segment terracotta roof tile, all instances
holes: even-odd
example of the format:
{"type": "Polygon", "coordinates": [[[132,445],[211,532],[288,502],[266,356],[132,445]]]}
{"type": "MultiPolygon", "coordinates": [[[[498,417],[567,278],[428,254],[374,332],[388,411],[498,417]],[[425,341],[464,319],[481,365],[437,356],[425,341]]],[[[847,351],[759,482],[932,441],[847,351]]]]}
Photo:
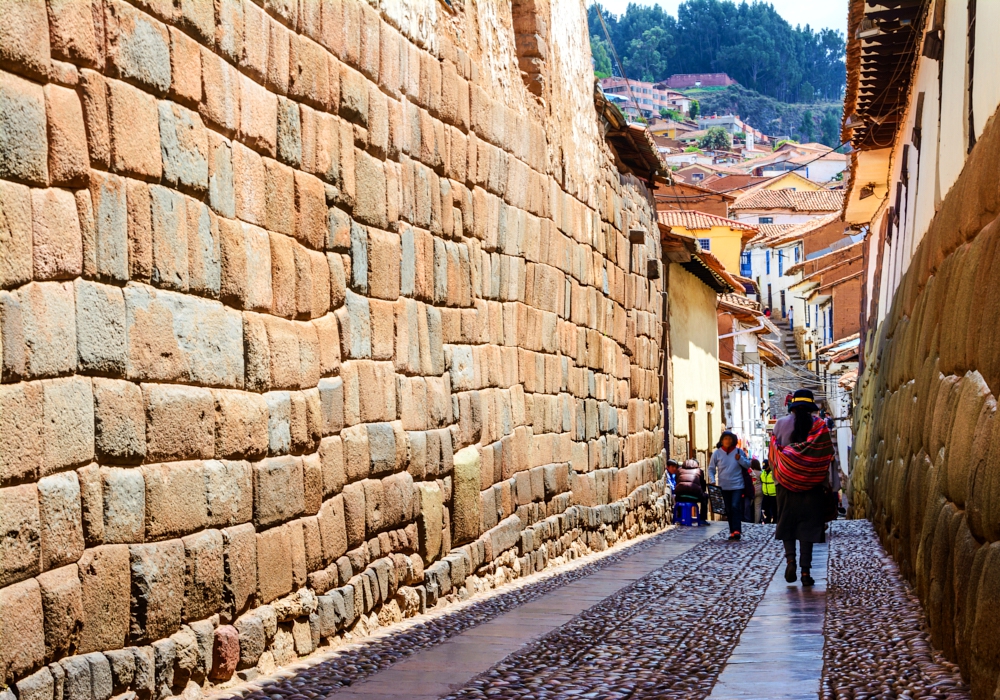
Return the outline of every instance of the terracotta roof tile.
{"type": "Polygon", "coordinates": [[[775,190],[762,189],[757,191],[746,193],[738,198],[732,205],[732,209],[739,210],[764,209],[784,209],[803,212],[839,212],[843,206],[844,191],[840,190],[801,191],[789,189],[775,190]]]}
{"type": "Polygon", "coordinates": [[[718,226],[727,226],[733,229],[748,231],[757,231],[757,226],[714,215],[696,211],[661,210],[657,212],[658,222],[669,226],[691,229],[708,229],[718,226]]]}

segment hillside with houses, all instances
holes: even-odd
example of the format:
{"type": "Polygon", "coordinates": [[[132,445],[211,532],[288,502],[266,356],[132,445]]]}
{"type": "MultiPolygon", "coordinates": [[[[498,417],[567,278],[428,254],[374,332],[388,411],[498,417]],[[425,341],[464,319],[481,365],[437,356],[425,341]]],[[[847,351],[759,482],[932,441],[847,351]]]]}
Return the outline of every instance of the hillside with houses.
{"type": "Polygon", "coordinates": [[[675,416],[700,416],[700,399],[715,406],[710,396],[691,398],[694,383],[706,387],[708,375],[717,376],[723,423],[754,453],[765,454],[768,428],[785,413],[784,400],[794,387],[809,386],[827,411],[843,464],[849,460],[851,395],[857,376],[862,280],[861,235],[840,220],[849,155],[815,141],[801,143],[775,135],[737,114],[699,113],[698,101],[689,97],[692,91],[725,90],[740,86],[729,74],[713,73],[672,74],[657,82],[610,77],[597,80],[598,94],[657,152],[670,174],[656,181],[655,202],[665,258],[668,307],[684,310],[671,318],[671,394],[691,399],[673,407],[675,416]],[[685,347],[717,346],[717,358],[684,357],[685,347]],[[700,335],[705,328],[712,329],[713,344],[700,335]]]}

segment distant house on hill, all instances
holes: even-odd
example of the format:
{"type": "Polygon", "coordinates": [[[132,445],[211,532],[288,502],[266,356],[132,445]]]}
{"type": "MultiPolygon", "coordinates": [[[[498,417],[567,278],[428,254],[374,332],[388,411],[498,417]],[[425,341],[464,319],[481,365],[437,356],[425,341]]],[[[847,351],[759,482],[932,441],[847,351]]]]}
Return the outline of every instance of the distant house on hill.
{"type": "Polygon", "coordinates": [[[660,84],[668,88],[677,90],[682,89],[687,89],[699,87],[724,87],[738,83],[725,73],[698,73],[696,74],[674,74],[660,84]]]}
{"type": "Polygon", "coordinates": [[[624,100],[623,109],[630,116],[641,116],[647,118],[659,116],[661,109],[674,110],[684,115],[688,114],[690,108],[691,100],[680,93],[657,84],[635,80],[628,80],[618,77],[612,77],[599,80],[602,89],[606,95],[624,100]]]}

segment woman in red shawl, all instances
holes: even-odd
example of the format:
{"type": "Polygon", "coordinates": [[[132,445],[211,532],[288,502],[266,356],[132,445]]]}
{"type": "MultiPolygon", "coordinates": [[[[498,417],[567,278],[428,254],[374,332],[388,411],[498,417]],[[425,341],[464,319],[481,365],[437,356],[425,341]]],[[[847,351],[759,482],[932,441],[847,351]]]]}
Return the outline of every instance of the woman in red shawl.
{"type": "Polygon", "coordinates": [[[775,425],[771,443],[771,458],[776,483],[777,517],[776,539],[783,541],[787,562],[784,579],[790,583],[796,581],[796,541],[799,542],[802,586],[810,586],[815,583],[810,574],[813,544],[825,542],[827,493],[830,488],[839,489],[839,474],[831,474],[834,449],[826,423],[813,415],[819,410],[811,390],[801,389],[795,392],[789,403],[789,415],[778,420],[775,425]]]}

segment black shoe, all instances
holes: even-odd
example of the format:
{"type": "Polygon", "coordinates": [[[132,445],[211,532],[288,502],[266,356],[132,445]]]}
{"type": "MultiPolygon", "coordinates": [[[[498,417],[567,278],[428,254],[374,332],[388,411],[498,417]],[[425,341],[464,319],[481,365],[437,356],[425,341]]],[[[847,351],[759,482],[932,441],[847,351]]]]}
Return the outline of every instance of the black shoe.
{"type": "Polygon", "coordinates": [[[731,532],[728,538],[729,541],[737,541],[739,537],[739,533],[733,532],[731,532]]]}
{"type": "Polygon", "coordinates": [[[801,577],[802,587],[812,587],[815,583],[814,579],[807,573],[803,573],[801,577]]]}
{"type": "Polygon", "coordinates": [[[784,577],[787,583],[793,583],[797,580],[796,571],[796,564],[794,560],[788,562],[786,566],[784,577]]]}

